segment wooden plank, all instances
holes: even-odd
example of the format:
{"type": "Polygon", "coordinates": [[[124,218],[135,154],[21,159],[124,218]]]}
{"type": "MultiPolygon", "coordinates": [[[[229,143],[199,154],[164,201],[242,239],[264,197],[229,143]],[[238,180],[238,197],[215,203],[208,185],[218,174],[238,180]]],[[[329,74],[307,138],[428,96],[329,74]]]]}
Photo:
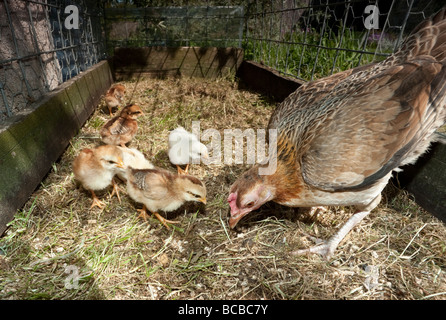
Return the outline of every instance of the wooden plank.
{"type": "Polygon", "coordinates": [[[270,97],[279,102],[283,101],[286,97],[297,89],[303,82],[293,78],[283,76],[273,69],[258,63],[251,61],[243,61],[237,73],[237,75],[247,87],[270,97]]]}
{"type": "Polygon", "coordinates": [[[406,188],[414,197],[416,202],[427,211],[446,223],[446,144],[436,143],[431,147],[431,150],[420,158],[416,164],[404,167],[402,172],[398,174],[398,180],[402,187],[406,188]]]}
{"type": "Polygon", "coordinates": [[[32,193],[40,184],[45,175],[50,171],[52,165],[65,150],[70,140],[94,110],[102,95],[111,84],[112,79],[108,62],[104,61],[99,63],[86,72],[66,82],[56,90],[50,93],[36,107],[24,111],[2,123],[0,129],[0,148],[2,152],[0,156],[0,235],[5,231],[7,223],[13,219],[14,215],[24,204],[32,193]]]}
{"type": "Polygon", "coordinates": [[[144,47],[140,48],[116,48],[113,58],[112,63],[113,70],[117,80],[127,80],[140,77],[142,75],[149,75],[160,77],[175,76],[213,78],[235,73],[243,60],[243,50],[236,48],[219,48],[211,47],[207,48],[191,47],[181,47],[177,48],[165,47],[144,47]]]}

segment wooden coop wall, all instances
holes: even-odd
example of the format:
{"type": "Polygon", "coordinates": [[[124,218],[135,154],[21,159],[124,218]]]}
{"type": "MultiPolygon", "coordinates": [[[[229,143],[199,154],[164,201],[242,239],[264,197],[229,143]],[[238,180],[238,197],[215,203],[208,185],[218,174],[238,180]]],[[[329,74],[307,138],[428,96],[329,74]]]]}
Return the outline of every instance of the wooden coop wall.
{"type": "Polygon", "coordinates": [[[117,81],[126,80],[143,76],[161,77],[174,76],[197,77],[209,78],[222,77],[236,73],[243,60],[243,50],[238,48],[195,47],[156,47],[124,48],[120,47],[115,49],[111,62],[113,71],[117,81]]]}

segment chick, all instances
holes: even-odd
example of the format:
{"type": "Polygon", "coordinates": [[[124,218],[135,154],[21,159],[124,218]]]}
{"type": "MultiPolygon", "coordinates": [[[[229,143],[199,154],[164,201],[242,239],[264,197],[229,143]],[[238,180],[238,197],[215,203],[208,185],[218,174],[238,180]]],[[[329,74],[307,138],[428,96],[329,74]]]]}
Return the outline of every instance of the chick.
{"type": "Polygon", "coordinates": [[[172,164],[176,165],[179,174],[187,174],[190,162],[197,163],[202,157],[208,159],[208,151],[206,146],[199,141],[197,137],[193,134],[187,131],[183,127],[179,127],[169,133],[169,148],[168,155],[170,160],[172,164]],[[179,165],[187,165],[184,171],[179,165]]]}
{"type": "Polygon", "coordinates": [[[129,104],[121,110],[120,114],[116,116],[111,119],[104,125],[100,131],[100,134],[104,143],[112,145],[120,145],[121,147],[125,147],[127,143],[131,141],[136,133],[138,126],[136,119],[140,116],[142,116],[143,112],[140,107],[134,104],[129,104]]]}
{"type": "Polygon", "coordinates": [[[168,223],[179,223],[176,221],[171,221],[164,218],[158,214],[158,211],[170,212],[175,210],[188,201],[200,202],[206,204],[206,186],[198,179],[189,175],[179,175],[160,168],[146,169],[135,169],[129,166],[127,169],[127,191],[130,197],[135,201],[143,204],[143,208],[139,216],[146,220],[147,218],[146,208],[157,217],[161,222],[165,226],[169,229],[168,223]]]}
{"type": "Polygon", "coordinates": [[[126,91],[125,87],[123,85],[117,84],[111,87],[107,92],[105,96],[105,101],[107,106],[109,110],[110,116],[113,116],[112,109],[116,107],[119,107],[123,102],[123,98],[126,91]]]}
{"type": "Polygon", "coordinates": [[[120,149],[116,146],[104,145],[92,149],[88,148],[83,148],[73,162],[72,166],[75,177],[82,185],[86,189],[90,191],[92,195],[93,202],[90,208],[91,210],[95,205],[101,209],[105,207],[105,203],[98,199],[94,191],[105,189],[111,184],[113,185],[113,191],[111,195],[116,194],[120,203],[121,202],[117,186],[113,179],[114,175],[124,168],[123,155],[120,149]]]}
{"type": "Polygon", "coordinates": [[[150,161],[145,158],[144,154],[137,150],[138,149],[116,146],[122,151],[123,157],[124,168],[120,170],[117,174],[120,179],[127,182],[126,168],[131,167],[135,169],[153,169],[154,165],[150,161]]]}

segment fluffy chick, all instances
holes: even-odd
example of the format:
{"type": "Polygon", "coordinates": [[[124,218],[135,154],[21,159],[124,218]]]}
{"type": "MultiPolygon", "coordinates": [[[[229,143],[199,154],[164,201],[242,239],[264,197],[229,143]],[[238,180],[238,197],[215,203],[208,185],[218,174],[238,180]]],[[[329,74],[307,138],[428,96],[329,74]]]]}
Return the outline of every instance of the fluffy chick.
{"type": "Polygon", "coordinates": [[[198,140],[197,136],[187,131],[183,127],[179,127],[169,133],[169,148],[168,155],[171,163],[177,166],[178,173],[183,174],[188,174],[189,163],[199,163],[201,157],[208,159],[208,151],[206,146],[198,140]],[[187,165],[184,171],[179,165],[187,165]]]}
{"type": "Polygon", "coordinates": [[[116,107],[119,107],[123,102],[124,95],[126,91],[126,89],[123,85],[117,84],[115,84],[108,90],[105,96],[105,101],[107,106],[109,110],[110,116],[113,116],[112,109],[116,107]]]}
{"type": "Polygon", "coordinates": [[[105,203],[98,199],[94,191],[102,190],[106,188],[111,184],[113,185],[112,197],[116,192],[119,202],[121,202],[117,186],[113,179],[114,175],[124,168],[122,152],[117,146],[104,145],[92,149],[88,148],[83,148],[73,162],[72,166],[75,177],[82,185],[86,189],[90,191],[92,196],[93,202],[90,208],[91,210],[95,205],[101,209],[105,207],[105,203]]]}
{"type": "Polygon", "coordinates": [[[119,145],[123,147],[132,140],[138,129],[137,118],[143,115],[143,112],[139,106],[134,104],[129,104],[121,110],[120,114],[116,116],[111,119],[104,125],[100,131],[100,134],[104,143],[112,145],[119,145]]]}
{"type": "Polygon", "coordinates": [[[116,146],[122,151],[123,157],[124,168],[119,171],[117,175],[122,181],[127,181],[126,168],[131,167],[135,169],[153,169],[154,165],[150,161],[146,159],[143,153],[137,150],[138,149],[116,146]]]}
{"type": "Polygon", "coordinates": [[[179,175],[160,168],[146,169],[136,169],[129,167],[127,169],[127,191],[130,197],[135,201],[143,204],[143,208],[139,216],[146,220],[147,218],[146,208],[152,213],[169,229],[168,223],[177,223],[177,221],[171,221],[167,220],[158,214],[158,211],[170,212],[175,210],[188,201],[200,202],[206,204],[206,186],[198,179],[189,175],[179,175]]]}

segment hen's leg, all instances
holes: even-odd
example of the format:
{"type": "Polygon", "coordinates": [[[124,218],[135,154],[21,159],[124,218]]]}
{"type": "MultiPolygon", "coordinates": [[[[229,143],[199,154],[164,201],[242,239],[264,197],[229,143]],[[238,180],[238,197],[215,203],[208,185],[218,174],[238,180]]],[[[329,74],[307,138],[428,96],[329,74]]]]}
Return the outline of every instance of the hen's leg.
{"type": "Polygon", "coordinates": [[[371,211],[371,210],[377,206],[381,199],[381,194],[370,203],[370,204],[359,210],[339,229],[337,233],[328,240],[325,241],[321,244],[305,249],[297,250],[291,254],[298,255],[302,255],[312,253],[318,254],[327,259],[328,260],[331,258],[339,244],[351,230],[365,218],[371,211]]]}

